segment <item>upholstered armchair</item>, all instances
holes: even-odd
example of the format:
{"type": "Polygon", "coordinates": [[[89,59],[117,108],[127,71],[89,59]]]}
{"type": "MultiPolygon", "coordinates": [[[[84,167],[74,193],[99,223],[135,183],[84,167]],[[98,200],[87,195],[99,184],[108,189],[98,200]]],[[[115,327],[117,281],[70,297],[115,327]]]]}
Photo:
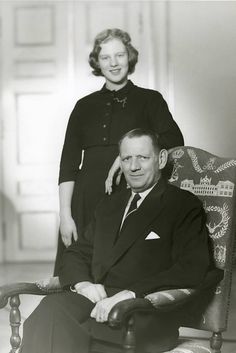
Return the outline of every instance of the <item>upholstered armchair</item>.
{"type": "MultiPolygon", "coordinates": [[[[179,339],[179,345],[168,353],[220,353],[223,340],[221,333],[227,329],[228,308],[230,296],[233,261],[233,252],[235,240],[236,216],[236,192],[235,188],[236,174],[236,159],[221,158],[199,149],[191,147],[178,147],[169,151],[168,171],[170,171],[169,182],[193,193],[201,199],[206,213],[206,223],[209,233],[209,238],[216,267],[224,271],[224,277],[212,291],[212,298],[202,313],[197,317],[186,317],[185,326],[213,332],[209,343],[202,344],[196,339],[179,339]]],[[[145,299],[129,299],[117,304],[110,312],[108,324],[113,327],[127,326],[123,346],[120,351],[127,353],[135,353],[135,337],[134,330],[135,322],[133,315],[136,311],[149,312],[167,311],[185,306],[192,297],[199,295],[196,290],[189,288],[182,288],[162,291],[150,294],[145,299]]],[[[10,304],[11,346],[11,353],[16,352],[20,345],[21,339],[19,333],[19,328],[21,319],[20,312],[20,294],[48,295],[62,290],[59,284],[57,288],[42,288],[36,283],[17,283],[0,287],[0,308],[10,304]]],[[[104,342],[94,341],[91,348],[91,352],[104,352],[101,348],[104,342]]],[[[205,287],[211,286],[211,282],[216,274],[213,270],[206,279],[205,287]]]]}

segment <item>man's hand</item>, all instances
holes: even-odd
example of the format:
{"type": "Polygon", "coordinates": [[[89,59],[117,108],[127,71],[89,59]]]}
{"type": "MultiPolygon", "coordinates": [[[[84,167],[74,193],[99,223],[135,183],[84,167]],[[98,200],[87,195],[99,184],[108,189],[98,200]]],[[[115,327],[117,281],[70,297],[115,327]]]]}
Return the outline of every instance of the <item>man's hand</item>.
{"type": "Polygon", "coordinates": [[[124,300],[127,299],[135,298],[135,293],[131,291],[127,290],[124,290],[120,292],[111,297],[107,298],[104,299],[98,302],[97,303],[91,312],[90,316],[96,320],[98,322],[106,322],[108,319],[108,315],[113,306],[119,302],[124,300]]]}
{"type": "Polygon", "coordinates": [[[88,298],[88,299],[94,303],[96,303],[106,298],[107,296],[106,292],[103,285],[99,284],[94,284],[88,281],[83,281],[85,282],[80,282],[75,285],[74,287],[77,293],[82,295],[88,298]]]}

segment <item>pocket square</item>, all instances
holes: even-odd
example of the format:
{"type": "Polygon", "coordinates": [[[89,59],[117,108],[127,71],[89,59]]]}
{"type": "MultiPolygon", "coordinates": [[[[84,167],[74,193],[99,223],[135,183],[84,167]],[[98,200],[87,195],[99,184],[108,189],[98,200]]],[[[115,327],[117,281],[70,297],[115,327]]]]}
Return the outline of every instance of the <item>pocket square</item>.
{"type": "Polygon", "coordinates": [[[158,239],[161,237],[159,235],[152,231],[147,235],[148,236],[144,239],[147,240],[158,239]]]}

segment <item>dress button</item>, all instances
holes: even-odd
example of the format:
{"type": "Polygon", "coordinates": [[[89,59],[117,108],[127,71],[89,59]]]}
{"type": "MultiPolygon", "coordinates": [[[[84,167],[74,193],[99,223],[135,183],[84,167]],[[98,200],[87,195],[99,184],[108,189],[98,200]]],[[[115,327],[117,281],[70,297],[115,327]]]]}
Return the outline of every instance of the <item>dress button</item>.
{"type": "Polygon", "coordinates": [[[108,111],[107,113],[106,111],[105,116],[109,116],[110,115],[108,111]]]}
{"type": "Polygon", "coordinates": [[[106,128],[108,126],[105,124],[103,124],[103,128],[106,128]]]}
{"type": "Polygon", "coordinates": [[[111,102],[107,102],[106,105],[109,106],[111,105],[111,102]]]}
{"type": "Polygon", "coordinates": [[[106,141],[108,139],[105,137],[104,136],[103,141],[106,141]]]}

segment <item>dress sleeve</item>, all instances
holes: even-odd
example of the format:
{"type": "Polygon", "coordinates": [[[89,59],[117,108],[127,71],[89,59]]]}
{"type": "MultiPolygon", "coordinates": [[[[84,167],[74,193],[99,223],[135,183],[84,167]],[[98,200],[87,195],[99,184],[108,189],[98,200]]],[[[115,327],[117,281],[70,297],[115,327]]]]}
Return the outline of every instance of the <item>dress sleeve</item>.
{"type": "Polygon", "coordinates": [[[160,137],[160,142],[162,147],[167,149],[178,146],[184,146],[184,141],[183,136],[177,124],[173,118],[170,112],[167,104],[162,95],[157,92],[153,92],[148,103],[147,109],[148,113],[148,118],[150,122],[152,129],[157,132],[160,137]]]}
{"type": "Polygon", "coordinates": [[[79,166],[81,162],[82,154],[82,126],[81,122],[79,118],[79,102],[77,102],[70,116],[68,123],[63,147],[61,156],[59,176],[59,184],[63,182],[70,181],[75,181],[77,176],[79,172],[79,166]]]}

